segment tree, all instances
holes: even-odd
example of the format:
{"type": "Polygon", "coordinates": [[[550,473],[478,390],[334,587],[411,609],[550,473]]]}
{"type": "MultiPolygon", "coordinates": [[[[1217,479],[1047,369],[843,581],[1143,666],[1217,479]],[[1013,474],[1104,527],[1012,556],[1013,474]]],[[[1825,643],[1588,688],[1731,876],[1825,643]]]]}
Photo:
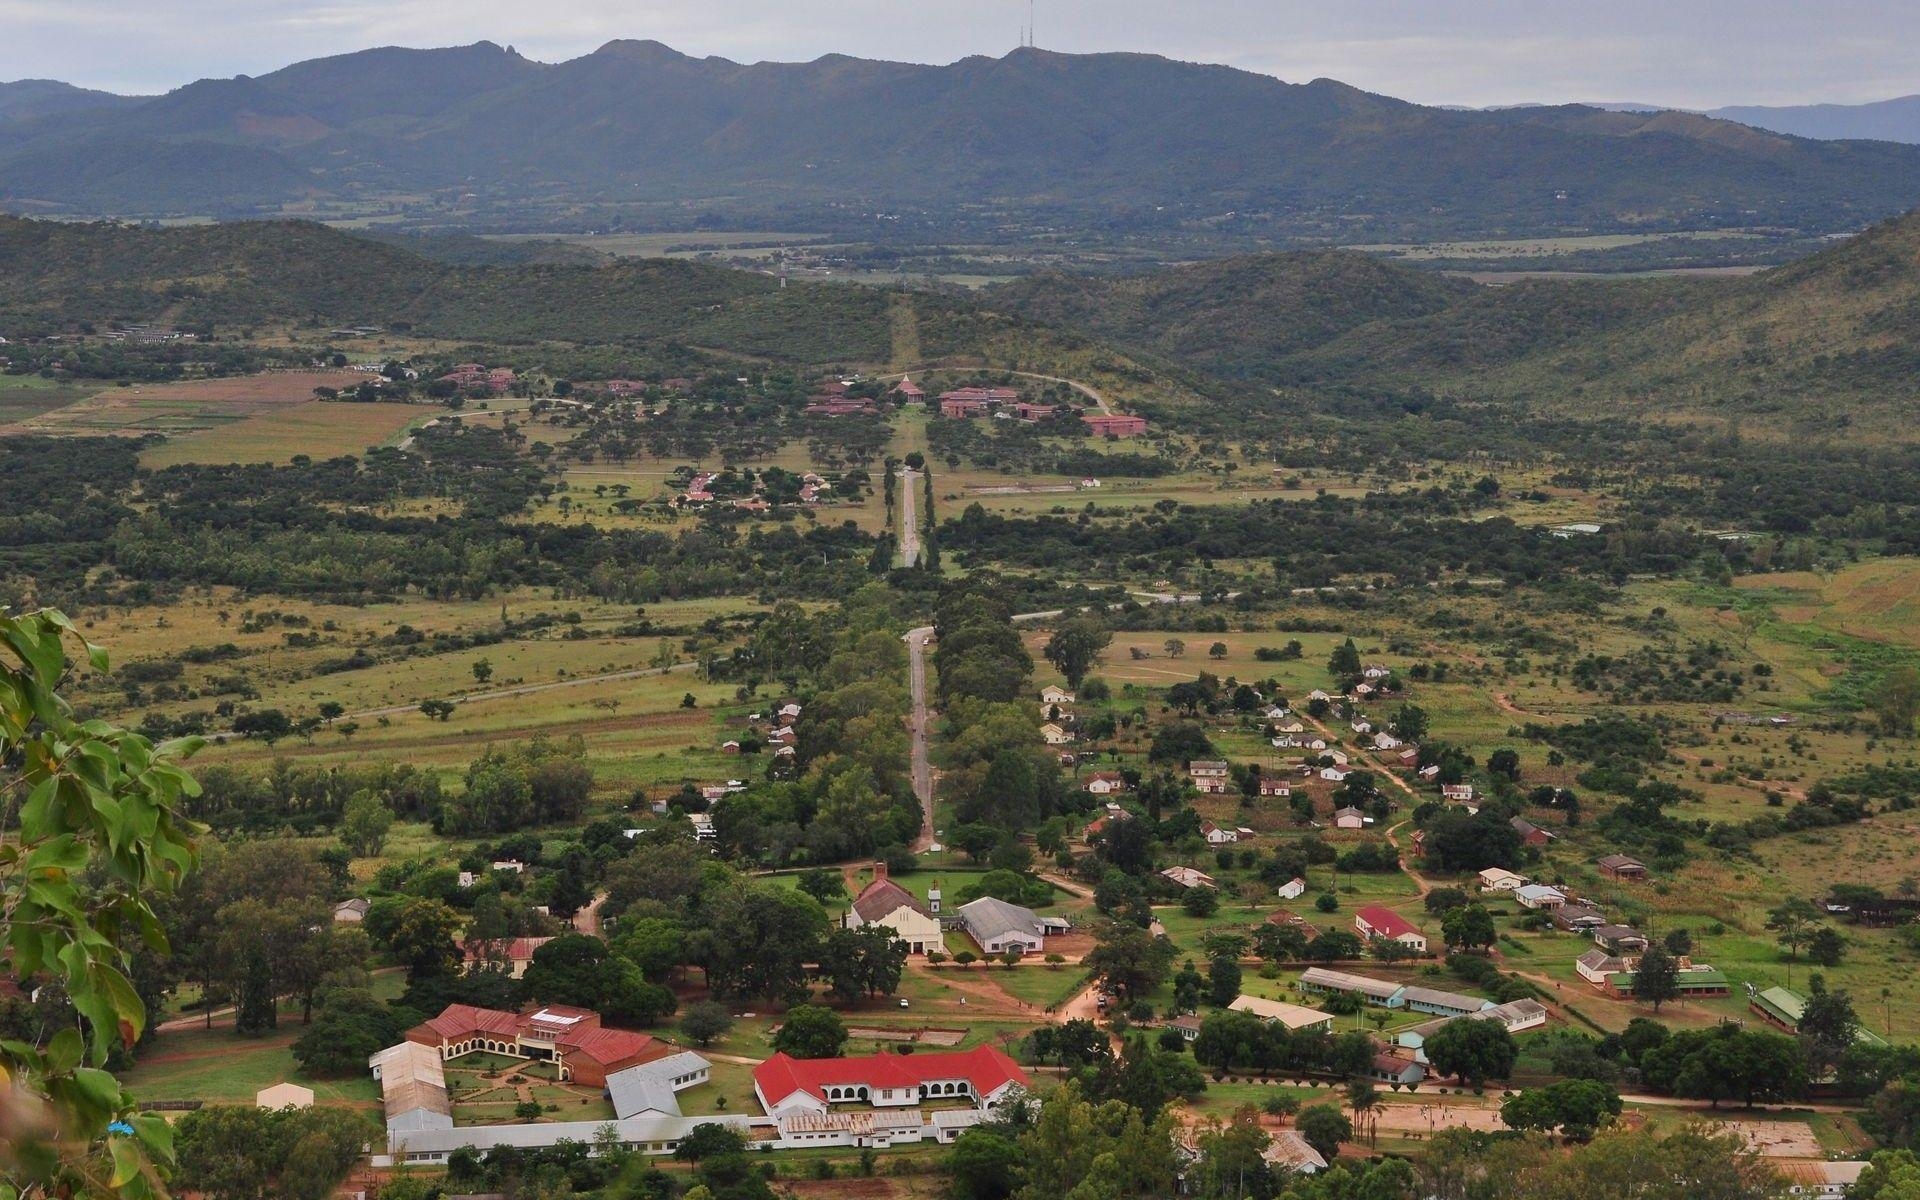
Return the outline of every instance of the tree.
{"type": "Polygon", "coordinates": [[[420,702],[417,707],[420,713],[430,719],[447,722],[456,710],[455,702],[437,699],[428,699],[420,702]]]}
{"type": "Polygon", "coordinates": [[[992,1129],[972,1128],[964,1132],[955,1142],[946,1159],[946,1170],[955,1200],[1003,1200],[1012,1195],[1021,1174],[1022,1152],[1013,1140],[992,1129]]]}
{"type": "Polygon", "coordinates": [[[1344,680],[1359,676],[1363,668],[1358,650],[1350,636],[1333,651],[1329,658],[1328,672],[1335,680],[1344,680]]]}
{"type": "Polygon", "coordinates": [[[440,901],[406,897],[393,911],[391,921],[378,931],[369,930],[408,970],[410,980],[446,973],[461,961],[462,953],[455,940],[461,929],[461,919],[457,913],[440,901]]]}
{"type": "Polygon", "coordinates": [[[1100,620],[1091,616],[1078,616],[1064,621],[1055,631],[1043,648],[1043,655],[1065,678],[1069,689],[1077,689],[1111,641],[1113,635],[1100,620]]]}
{"type": "Polygon", "coordinates": [[[1182,909],[1189,916],[1202,919],[1214,915],[1219,909],[1220,900],[1218,891],[1211,886],[1201,885],[1186,889],[1181,898],[1182,909]]]}
{"type": "Polygon", "coordinates": [[[1846,944],[1841,934],[1832,927],[1823,925],[1815,929],[1808,941],[1807,950],[1809,961],[1824,967],[1835,967],[1840,965],[1846,950],[1846,944]]]}
{"type": "Polygon", "coordinates": [[[1407,742],[1417,742],[1423,740],[1427,735],[1429,727],[1429,715],[1424,708],[1409,702],[1400,704],[1389,719],[1392,730],[1398,737],[1407,742]]]}
{"type": "Polygon", "coordinates": [[[1209,657],[1217,660],[1225,658],[1229,652],[1228,644],[1218,641],[1209,644],[1208,653],[1209,657]]]}
{"type": "Polygon", "coordinates": [[[1814,973],[1809,980],[1809,995],[1796,1031],[1814,1077],[1824,1077],[1859,1038],[1860,1024],[1849,993],[1844,990],[1829,990],[1822,975],[1814,973]]]}
{"type": "Polygon", "coordinates": [[[1518,1054],[1511,1032],[1500,1021],[1464,1020],[1448,1022],[1426,1039],[1424,1049],[1429,1063],[1437,1074],[1454,1076],[1468,1087],[1479,1088],[1488,1079],[1508,1079],[1518,1054]]]}
{"type": "Polygon", "coordinates": [[[1581,1142],[1589,1140],[1603,1127],[1619,1116],[1622,1110],[1621,1100],[1616,1090],[1605,1082],[1588,1079],[1565,1079],[1543,1086],[1530,1088],[1507,1098],[1501,1108],[1502,1119],[1511,1128],[1550,1134],[1558,1130],[1570,1141],[1581,1142]]]}
{"type": "Polygon", "coordinates": [[[1676,926],[1664,935],[1662,945],[1671,954],[1677,957],[1691,954],[1694,946],[1692,932],[1684,927],[1676,926]]]}
{"type": "Polygon", "coordinates": [[[1908,736],[1913,733],[1916,719],[1920,714],[1920,670],[1905,665],[1892,668],[1883,677],[1873,703],[1882,733],[1888,736],[1908,736]]]}
{"type": "Polygon", "coordinates": [[[484,686],[492,676],[494,668],[488,658],[482,657],[474,661],[471,665],[471,672],[476,682],[484,686]]]}
{"type": "Polygon", "coordinates": [[[1163,642],[1163,649],[1169,657],[1180,657],[1184,655],[1186,647],[1184,641],[1176,637],[1170,637],[1163,642]]]}
{"type": "Polygon", "coordinates": [[[317,1006],[315,1016],[292,1045],[292,1054],[305,1074],[319,1078],[345,1078],[365,1072],[369,1057],[399,1040],[409,1022],[395,1015],[394,1011],[364,988],[340,988],[325,992],[317,1006]]]}
{"type": "Polygon", "coordinates": [[[828,981],[832,995],[843,1000],[853,1000],[864,994],[869,998],[893,992],[898,986],[907,956],[907,946],[890,928],[875,925],[856,929],[835,929],[828,933],[817,955],[817,966],[828,981]]]}
{"type": "Polygon", "coordinates": [[[1656,1013],[1664,1002],[1679,998],[1678,961],[1662,947],[1650,946],[1642,955],[1634,975],[1631,992],[1636,1000],[1652,1004],[1656,1013]]]}
{"type": "Polygon", "coordinates": [[[1352,1124],[1335,1104],[1320,1104],[1303,1108],[1295,1119],[1296,1130],[1321,1156],[1330,1162],[1338,1155],[1340,1145],[1351,1140],[1353,1136],[1352,1124]]]}
{"type": "Polygon", "coordinates": [[[796,1058],[818,1059],[839,1057],[848,1035],[839,1015],[832,1010],[821,1006],[802,1004],[789,1010],[773,1041],[774,1049],[796,1058]]]}
{"type": "MultiPolygon", "coordinates": [[[[159,745],[99,721],[78,724],[55,691],[68,666],[63,637],[77,634],[67,617],[48,609],[15,616],[0,606],[0,761],[8,764],[0,795],[14,823],[0,857],[0,928],[12,976],[56,982],[86,1025],[65,1027],[41,1044],[0,1042],[0,1070],[11,1078],[4,1171],[8,1184],[30,1195],[83,1194],[144,1198],[162,1195],[172,1139],[162,1117],[141,1113],[102,1065],[116,1045],[134,1044],[146,1025],[146,1009],[129,977],[134,947],[141,939],[162,954],[168,946],[152,905],[172,894],[194,865],[193,826],[178,813],[181,801],[199,790],[177,762],[199,748],[198,738],[159,745]],[[109,1138],[108,1125],[118,1121],[131,1135],[109,1138]]],[[[106,653],[81,642],[94,670],[108,670],[106,653]]]]}
{"type": "Polygon", "coordinates": [[[1171,944],[1130,923],[1106,921],[1095,927],[1095,948],[1085,956],[1084,964],[1093,975],[1124,1000],[1152,991],[1166,980],[1175,952],[1171,944]]]}
{"type": "Polygon", "coordinates": [[[395,818],[376,794],[369,790],[363,790],[354,794],[342,812],[339,824],[341,842],[349,852],[358,857],[379,855],[395,818]]]}
{"type": "Polygon", "coordinates": [[[1766,927],[1775,932],[1777,941],[1787,952],[1790,960],[1796,960],[1800,949],[1810,944],[1819,920],[1819,910],[1809,901],[1800,897],[1795,897],[1769,911],[1766,927]]]}
{"type": "Polygon", "coordinates": [[[1208,1000],[1216,1007],[1226,1008],[1239,996],[1242,983],[1242,971],[1237,958],[1224,956],[1214,958],[1210,961],[1207,979],[1208,1000]]]}
{"type": "Polygon", "coordinates": [[[1171,1113],[1149,1113],[1118,1100],[1084,1097],[1078,1084],[1070,1082],[1045,1096],[1019,1140],[1023,1182],[1014,1195],[1019,1200],[1053,1200],[1106,1197],[1166,1197],[1176,1193],[1178,1169],[1175,1151],[1177,1125],[1171,1113]]]}
{"type": "Polygon", "coordinates": [[[683,1034],[703,1048],[707,1047],[716,1039],[723,1036],[733,1027],[734,1020],[727,1007],[709,999],[690,1005],[681,1016],[679,1027],[683,1034]]]}
{"type": "Polygon", "coordinates": [[[1465,950],[1492,947],[1499,939],[1489,910],[1478,904],[1470,904],[1446,912],[1442,919],[1443,939],[1448,947],[1465,950]]]}

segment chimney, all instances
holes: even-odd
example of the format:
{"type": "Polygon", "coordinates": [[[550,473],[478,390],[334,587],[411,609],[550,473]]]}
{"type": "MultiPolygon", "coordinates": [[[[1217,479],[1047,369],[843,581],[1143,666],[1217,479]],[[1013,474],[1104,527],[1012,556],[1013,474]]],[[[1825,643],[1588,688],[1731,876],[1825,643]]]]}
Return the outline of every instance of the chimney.
{"type": "Polygon", "coordinates": [[[886,863],[881,860],[876,860],[872,865],[873,882],[877,883],[885,880],[889,877],[886,863]]]}

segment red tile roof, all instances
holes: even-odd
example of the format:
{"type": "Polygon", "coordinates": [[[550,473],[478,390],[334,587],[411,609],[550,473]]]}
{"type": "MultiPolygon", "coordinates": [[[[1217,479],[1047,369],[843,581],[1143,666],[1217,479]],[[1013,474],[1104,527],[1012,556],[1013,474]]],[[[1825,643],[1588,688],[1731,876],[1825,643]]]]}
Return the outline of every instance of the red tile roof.
{"type": "Polygon", "coordinates": [[[871,923],[879,921],[902,908],[908,908],[922,916],[930,917],[932,913],[911,894],[890,880],[882,878],[870,882],[854,900],[852,906],[864,922],[871,923]]]}
{"type": "Polygon", "coordinates": [[[1378,935],[1389,938],[1396,938],[1407,934],[1420,935],[1420,930],[1405,918],[1390,909],[1375,905],[1368,905],[1357,910],[1356,917],[1362,921],[1378,935]]]}
{"type": "Polygon", "coordinates": [[[584,1057],[601,1065],[605,1073],[660,1055],[654,1038],[648,1035],[619,1030],[594,1027],[563,1035],[559,1040],[568,1060],[584,1057]]]}
{"type": "Polygon", "coordinates": [[[823,1101],[828,1086],[866,1086],[870,1088],[910,1088],[929,1082],[965,1079],[978,1097],[986,1097],[1009,1082],[1029,1086],[1029,1075],[1009,1057],[992,1046],[982,1045],[967,1051],[946,1053],[887,1054],[854,1058],[824,1059],[795,1059],[781,1051],[754,1069],[755,1085],[767,1100],[775,1103],[801,1090],[823,1101]]]}

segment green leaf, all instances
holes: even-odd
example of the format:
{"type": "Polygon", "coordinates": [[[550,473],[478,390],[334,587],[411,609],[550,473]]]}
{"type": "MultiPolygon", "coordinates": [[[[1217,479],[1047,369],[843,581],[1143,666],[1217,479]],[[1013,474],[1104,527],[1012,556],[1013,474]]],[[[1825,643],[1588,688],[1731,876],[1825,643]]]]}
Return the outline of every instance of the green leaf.
{"type": "Polygon", "coordinates": [[[80,1065],[84,1057],[84,1043],[78,1031],[72,1028],[63,1028],[48,1042],[47,1057],[50,1074],[67,1074],[80,1065]]]}

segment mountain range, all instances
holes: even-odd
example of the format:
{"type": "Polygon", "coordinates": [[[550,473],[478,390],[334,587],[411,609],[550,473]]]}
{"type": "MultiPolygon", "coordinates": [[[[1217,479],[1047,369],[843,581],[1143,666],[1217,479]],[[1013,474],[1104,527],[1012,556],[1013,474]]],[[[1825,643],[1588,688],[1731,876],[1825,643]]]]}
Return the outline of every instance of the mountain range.
{"type": "Polygon", "coordinates": [[[1578,105],[1470,113],[1415,105],[1325,79],[1296,85],[1248,72],[1139,54],[1064,55],[1029,48],[934,67],[832,56],[805,63],[740,63],[684,56],[656,42],[615,41],[572,61],[544,65],[490,43],[436,50],[385,48],[304,62],[258,77],[203,80],[154,98],[118,98],[33,84],[0,85],[0,203],[16,212],[139,216],[388,210],[424,226],[525,229],[779,220],[873,237],[934,237],[960,227],[989,232],[1177,228],[1229,221],[1265,237],[1348,241],[1766,225],[1818,232],[1852,229],[1920,202],[1920,147],[1792,138],[1691,114],[1610,112],[1578,105]]]}

